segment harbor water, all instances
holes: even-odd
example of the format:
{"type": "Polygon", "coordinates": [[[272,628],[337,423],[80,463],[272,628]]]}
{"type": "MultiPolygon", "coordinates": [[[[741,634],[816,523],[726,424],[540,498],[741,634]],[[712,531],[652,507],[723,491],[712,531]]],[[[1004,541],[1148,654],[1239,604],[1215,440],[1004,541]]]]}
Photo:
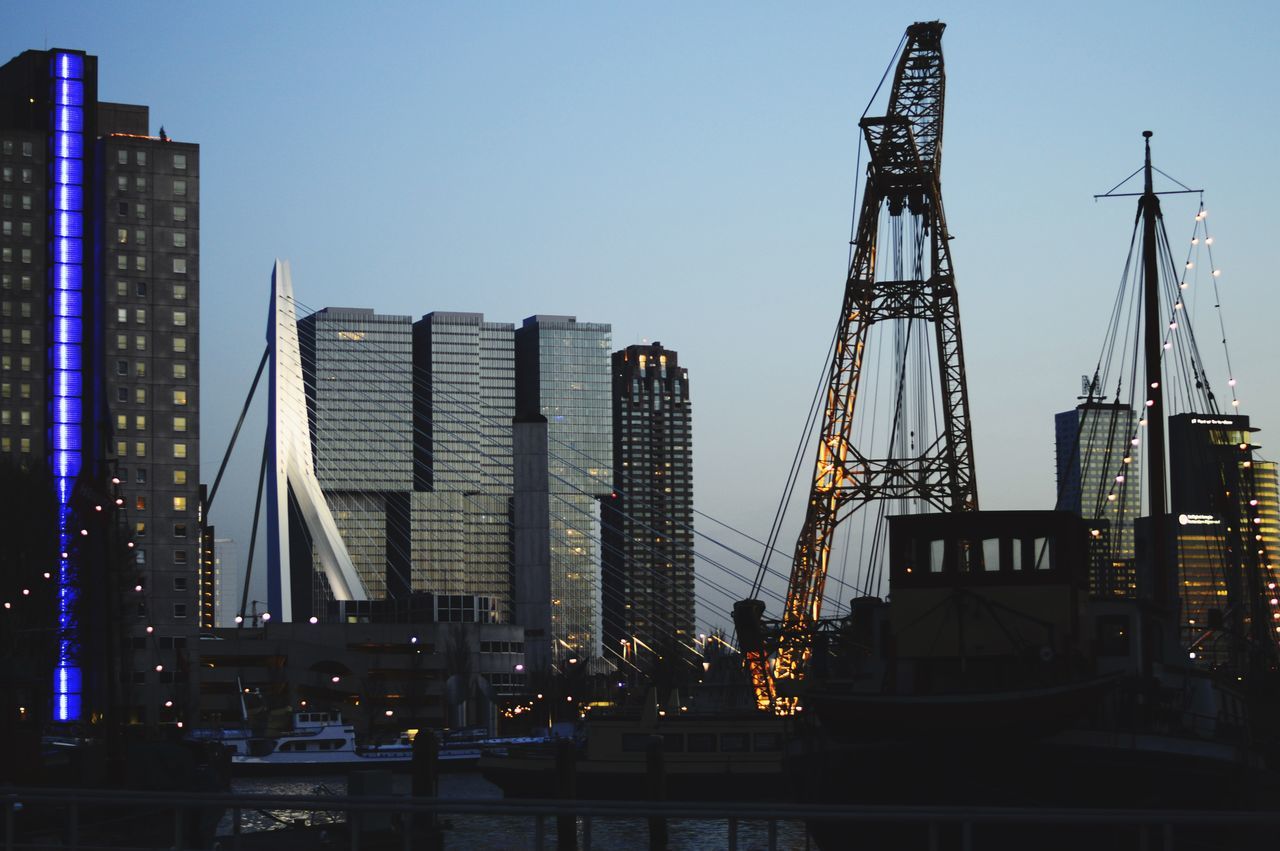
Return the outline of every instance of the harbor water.
{"type": "MultiPolygon", "coordinates": [[[[483,851],[511,851],[536,847],[533,819],[519,816],[450,815],[445,817],[444,848],[483,851]]],[[[344,773],[301,777],[235,778],[231,790],[237,794],[286,795],[347,795],[347,777],[344,773]]],[[[591,848],[600,851],[641,851],[648,848],[648,824],[644,818],[626,819],[596,818],[591,823],[591,848]]],[[[671,851],[695,851],[728,847],[728,824],[723,820],[699,820],[671,819],[668,828],[671,851]]],[[[281,829],[300,822],[311,826],[345,819],[341,813],[276,810],[262,812],[246,810],[241,818],[244,832],[281,829]]],[[[446,773],[439,775],[439,797],[443,799],[502,799],[501,790],[484,779],[477,771],[446,773]]],[[[779,822],[775,847],[782,851],[802,851],[811,848],[803,825],[797,822],[779,822]]],[[[769,845],[767,821],[741,821],[738,826],[737,840],[739,849],[767,849],[769,845]]],[[[544,848],[555,848],[555,819],[546,818],[544,848]]],[[[394,775],[395,793],[408,793],[409,779],[406,775],[394,775]]],[[[231,816],[227,816],[217,831],[223,835],[231,833],[231,816]]],[[[762,805],[762,813],[767,815],[767,805],[762,805]]]]}

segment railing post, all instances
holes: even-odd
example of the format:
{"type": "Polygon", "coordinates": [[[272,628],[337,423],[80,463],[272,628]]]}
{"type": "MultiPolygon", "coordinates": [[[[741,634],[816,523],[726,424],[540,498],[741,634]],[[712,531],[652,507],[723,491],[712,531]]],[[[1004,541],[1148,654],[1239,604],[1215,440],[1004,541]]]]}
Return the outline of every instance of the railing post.
{"type": "Polygon", "coordinates": [[[730,816],[728,820],[728,851],[737,851],[738,845],[738,820],[736,816],[730,816]]]}
{"type": "Polygon", "coordinates": [[[769,851],[777,851],[778,845],[778,827],[776,819],[770,819],[768,823],[768,847],[769,851]]]}

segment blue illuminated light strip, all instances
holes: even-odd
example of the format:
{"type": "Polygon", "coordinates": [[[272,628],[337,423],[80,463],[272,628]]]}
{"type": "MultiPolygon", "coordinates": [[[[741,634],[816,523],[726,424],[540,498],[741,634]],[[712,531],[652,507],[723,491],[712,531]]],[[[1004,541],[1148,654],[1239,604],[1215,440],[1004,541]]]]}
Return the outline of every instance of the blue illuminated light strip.
{"type": "Polygon", "coordinates": [[[58,665],[55,672],[54,717],[61,722],[81,720],[80,637],[73,617],[77,593],[70,559],[75,531],[69,527],[74,518],[70,502],[76,478],[82,467],[81,436],[83,410],[84,268],[83,222],[85,133],[84,56],[59,52],[52,59],[52,135],[49,167],[53,253],[51,266],[52,296],[50,303],[52,344],[50,394],[52,465],[60,507],[59,529],[60,549],[58,608],[60,638],[58,665]]]}

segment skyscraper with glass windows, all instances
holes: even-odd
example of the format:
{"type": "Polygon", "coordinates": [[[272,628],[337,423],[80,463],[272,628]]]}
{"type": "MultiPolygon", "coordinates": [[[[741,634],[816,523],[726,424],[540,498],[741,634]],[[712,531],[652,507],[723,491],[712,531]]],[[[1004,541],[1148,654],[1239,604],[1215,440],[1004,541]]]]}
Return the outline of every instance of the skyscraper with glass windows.
{"type": "Polygon", "coordinates": [[[687,370],[679,365],[677,353],[657,343],[627,347],[612,354],[613,453],[613,493],[603,503],[603,627],[605,656],[612,659],[616,653],[640,667],[653,663],[656,655],[692,656],[695,640],[691,403],[687,370]]]}
{"type": "Polygon", "coordinates": [[[51,470],[62,507],[61,621],[65,632],[55,687],[56,716],[71,721],[103,708],[106,687],[98,686],[90,708],[82,703],[80,664],[106,637],[77,635],[100,616],[74,612],[89,567],[75,562],[90,550],[71,545],[74,494],[108,486],[100,478],[113,472],[119,479],[120,509],[133,536],[136,584],[125,620],[110,627],[129,633],[118,695],[137,719],[152,720],[173,717],[173,700],[182,698],[184,675],[174,663],[175,647],[198,628],[199,558],[199,147],[152,134],[148,107],[98,100],[98,59],[77,50],[26,51],[0,68],[0,413],[0,454],[51,470]]]}
{"type": "Polygon", "coordinates": [[[511,621],[511,542],[509,509],[512,492],[512,421],[515,405],[514,325],[484,321],[482,313],[438,312],[428,314],[414,324],[415,442],[415,493],[413,497],[413,588],[435,593],[444,605],[455,601],[450,598],[473,600],[479,618],[504,622],[511,621]]]}
{"type": "MultiPolygon", "coordinates": [[[[411,553],[408,514],[409,493],[413,488],[413,334],[411,317],[376,314],[372,309],[325,307],[297,321],[299,350],[309,418],[316,477],[359,578],[371,599],[405,596],[409,591],[411,553]]],[[[311,612],[321,614],[330,595],[326,584],[313,572],[311,612]]]]}
{"type": "Polygon", "coordinates": [[[1133,523],[1140,513],[1141,493],[1139,466],[1134,460],[1132,441],[1136,436],[1137,417],[1133,409],[1120,403],[1088,402],[1055,416],[1058,509],[1072,511],[1094,524],[1090,547],[1090,591],[1095,596],[1131,597],[1136,593],[1135,552],[1133,523]]]}
{"type": "Polygon", "coordinates": [[[599,501],[612,493],[611,325],[581,322],[571,316],[534,315],[515,330],[517,447],[516,451],[515,578],[517,620],[542,608],[547,614],[524,624],[532,633],[525,650],[540,665],[538,642],[545,638],[550,664],[601,657],[602,603],[599,501]],[[545,591],[537,574],[546,571],[545,591]]]}

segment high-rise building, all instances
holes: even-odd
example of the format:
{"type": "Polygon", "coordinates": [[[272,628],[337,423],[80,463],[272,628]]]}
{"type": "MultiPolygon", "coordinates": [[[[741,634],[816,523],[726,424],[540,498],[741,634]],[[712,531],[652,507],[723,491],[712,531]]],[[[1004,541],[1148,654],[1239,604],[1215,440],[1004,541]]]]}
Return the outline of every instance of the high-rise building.
{"type": "Polygon", "coordinates": [[[691,403],[687,370],[679,366],[677,353],[657,343],[632,346],[612,354],[613,456],[613,493],[603,503],[603,633],[606,658],[618,654],[644,662],[646,653],[686,655],[695,643],[691,403]]]}
{"type": "Polygon", "coordinates": [[[238,562],[238,550],[235,540],[228,538],[214,538],[214,618],[216,627],[234,627],[242,596],[242,577],[238,562]]]}
{"type": "Polygon", "coordinates": [[[1192,413],[1169,417],[1170,488],[1172,513],[1177,517],[1179,533],[1177,553],[1182,629],[1186,645],[1195,647],[1199,658],[1210,664],[1225,662],[1240,645],[1229,636],[1252,628],[1271,629],[1271,622],[1252,624],[1253,610],[1265,610],[1274,593],[1266,587],[1271,565],[1280,564],[1280,507],[1278,503],[1276,463],[1256,459],[1252,428],[1248,416],[1192,413]],[[1190,530],[1199,531],[1197,546],[1183,546],[1181,538],[1190,530]],[[1255,598],[1261,605],[1252,607],[1244,603],[1255,598]]]}
{"type": "Polygon", "coordinates": [[[107,692],[99,683],[92,708],[81,704],[80,659],[105,637],[76,636],[99,615],[74,612],[89,546],[71,546],[74,495],[114,469],[135,546],[137,585],[127,623],[110,626],[133,634],[116,698],[132,707],[135,718],[163,718],[165,700],[181,701],[182,677],[171,660],[175,644],[198,627],[199,557],[199,147],[151,133],[148,107],[104,102],[98,99],[98,59],[77,50],[26,51],[0,68],[0,411],[0,452],[51,470],[62,507],[61,619],[65,631],[55,685],[56,716],[70,720],[101,708],[107,692]]]}
{"type": "Polygon", "coordinates": [[[414,359],[415,489],[412,504],[413,546],[413,589],[432,592],[443,605],[462,599],[473,600],[479,619],[511,622],[511,556],[510,503],[513,489],[512,423],[515,407],[514,325],[488,322],[478,313],[432,312],[414,324],[414,359]]]}
{"type": "Polygon", "coordinates": [[[581,322],[571,316],[534,315],[515,330],[516,373],[515,496],[513,517],[515,618],[527,628],[526,653],[532,666],[555,665],[572,660],[583,662],[601,657],[602,606],[599,501],[612,493],[611,325],[581,322]]]}
{"type": "Polygon", "coordinates": [[[1137,417],[1132,407],[1119,403],[1087,402],[1055,416],[1058,509],[1071,511],[1091,522],[1093,535],[1090,546],[1090,592],[1097,597],[1131,597],[1136,594],[1135,553],[1133,522],[1140,514],[1141,494],[1139,466],[1134,460],[1132,442],[1137,432],[1137,417]]]}
{"type": "MultiPolygon", "coordinates": [[[[413,489],[413,334],[411,317],[375,314],[372,309],[328,307],[297,320],[300,362],[305,386],[316,477],[356,571],[371,600],[408,594],[411,548],[408,515],[409,492],[413,489]]],[[[328,585],[313,573],[311,612],[323,612],[329,593],[328,585]]]]}

